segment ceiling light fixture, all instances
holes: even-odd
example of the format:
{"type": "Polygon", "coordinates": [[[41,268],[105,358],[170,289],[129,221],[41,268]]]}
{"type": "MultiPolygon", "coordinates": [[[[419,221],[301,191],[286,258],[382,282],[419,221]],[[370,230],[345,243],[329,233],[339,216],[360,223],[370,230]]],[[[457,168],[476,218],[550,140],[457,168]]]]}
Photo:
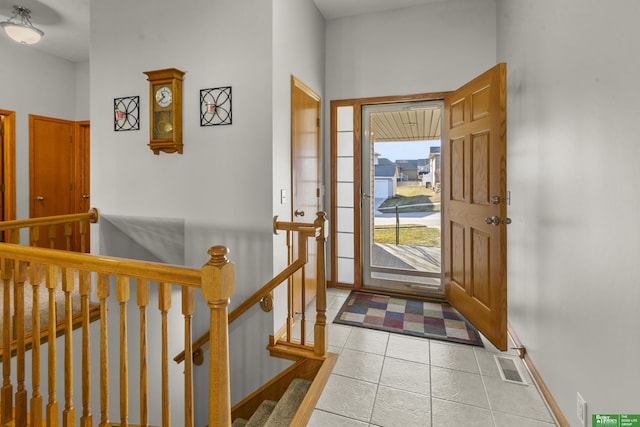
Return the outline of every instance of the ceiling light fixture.
{"type": "Polygon", "coordinates": [[[31,22],[30,15],[31,11],[29,9],[19,6],[13,5],[13,16],[7,21],[0,22],[0,25],[10,38],[21,44],[34,44],[40,41],[45,32],[33,26],[31,22]],[[12,19],[19,19],[20,22],[13,22],[12,19]]]}

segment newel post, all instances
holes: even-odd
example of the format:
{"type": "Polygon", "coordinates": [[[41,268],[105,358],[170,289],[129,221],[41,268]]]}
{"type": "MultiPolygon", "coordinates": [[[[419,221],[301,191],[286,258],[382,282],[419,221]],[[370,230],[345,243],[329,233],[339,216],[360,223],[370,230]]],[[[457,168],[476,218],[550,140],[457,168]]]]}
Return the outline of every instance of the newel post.
{"type": "Polygon", "coordinates": [[[231,426],[231,410],[228,343],[228,310],[229,300],[234,291],[235,285],[235,266],[227,259],[228,249],[223,246],[213,246],[208,252],[212,259],[201,268],[202,286],[202,295],[208,302],[210,309],[210,371],[209,388],[210,392],[209,399],[209,426],[231,426]]]}
{"type": "Polygon", "coordinates": [[[314,353],[319,356],[325,356],[327,352],[328,348],[327,319],[326,314],[327,305],[326,298],[326,279],[325,250],[326,234],[325,236],[326,212],[319,211],[313,225],[316,230],[317,258],[316,273],[317,279],[316,302],[316,320],[314,328],[314,353]]]}

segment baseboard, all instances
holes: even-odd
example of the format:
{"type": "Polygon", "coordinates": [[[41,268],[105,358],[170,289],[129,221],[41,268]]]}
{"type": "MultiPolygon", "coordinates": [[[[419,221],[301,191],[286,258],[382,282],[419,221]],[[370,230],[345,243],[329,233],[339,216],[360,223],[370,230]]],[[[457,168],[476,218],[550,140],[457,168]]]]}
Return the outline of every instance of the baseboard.
{"type": "MultiPolygon", "coordinates": [[[[570,425],[554,399],[550,391],[544,382],[540,374],[535,367],[531,359],[526,351],[521,351],[520,354],[525,365],[531,374],[533,380],[536,384],[541,392],[548,406],[561,427],[570,427],[570,425]]],[[[508,325],[508,333],[517,348],[526,348],[522,343],[518,337],[510,323],[508,325]]]]}

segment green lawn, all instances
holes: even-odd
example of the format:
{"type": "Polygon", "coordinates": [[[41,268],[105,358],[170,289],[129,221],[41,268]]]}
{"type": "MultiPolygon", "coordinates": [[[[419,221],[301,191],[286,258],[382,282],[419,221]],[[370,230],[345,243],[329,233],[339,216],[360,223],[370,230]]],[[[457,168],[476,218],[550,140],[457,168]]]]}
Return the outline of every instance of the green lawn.
{"type": "MultiPolygon", "coordinates": [[[[394,212],[396,206],[401,207],[409,205],[436,203],[440,203],[440,193],[435,193],[432,188],[427,188],[419,184],[414,185],[398,186],[397,192],[398,194],[385,200],[378,209],[383,212],[394,212]]],[[[408,212],[431,212],[440,210],[440,204],[429,206],[422,206],[410,207],[399,209],[399,213],[408,212]]]]}
{"type": "MultiPolygon", "coordinates": [[[[433,247],[440,247],[440,229],[427,227],[422,225],[413,225],[409,224],[399,226],[399,244],[403,245],[433,247]]],[[[377,243],[383,243],[396,244],[396,228],[394,224],[387,226],[376,226],[374,230],[374,241],[377,243]]]]}

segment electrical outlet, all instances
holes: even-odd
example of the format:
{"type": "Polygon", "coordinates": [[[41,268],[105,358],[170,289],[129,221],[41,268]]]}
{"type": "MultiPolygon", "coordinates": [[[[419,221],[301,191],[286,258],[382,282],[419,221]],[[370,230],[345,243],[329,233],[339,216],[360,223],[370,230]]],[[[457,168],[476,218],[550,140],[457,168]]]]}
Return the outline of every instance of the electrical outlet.
{"type": "Polygon", "coordinates": [[[579,421],[580,421],[582,426],[586,427],[587,404],[583,397],[581,396],[579,392],[577,394],[577,417],[579,421]]]}

